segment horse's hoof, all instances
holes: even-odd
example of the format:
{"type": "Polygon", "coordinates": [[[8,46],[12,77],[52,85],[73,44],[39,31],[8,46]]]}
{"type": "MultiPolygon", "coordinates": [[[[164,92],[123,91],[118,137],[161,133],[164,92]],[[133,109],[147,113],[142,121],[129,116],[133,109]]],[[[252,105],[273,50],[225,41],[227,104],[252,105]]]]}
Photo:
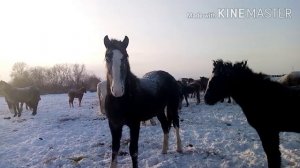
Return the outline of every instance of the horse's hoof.
{"type": "Polygon", "coordinates": [[[183,153],[183,151],[184,150],[180,149],[175,150],[179,153],[183,153]]]}
{"type": "Polygon", "coordinates": [[[33,117],[34,116],[38,113],[32,113],[33,117]]]}
{"type": "Polygon", "coordinates": [[[167,151],[162,151],[162,154],[167,154],[167,151]]]}

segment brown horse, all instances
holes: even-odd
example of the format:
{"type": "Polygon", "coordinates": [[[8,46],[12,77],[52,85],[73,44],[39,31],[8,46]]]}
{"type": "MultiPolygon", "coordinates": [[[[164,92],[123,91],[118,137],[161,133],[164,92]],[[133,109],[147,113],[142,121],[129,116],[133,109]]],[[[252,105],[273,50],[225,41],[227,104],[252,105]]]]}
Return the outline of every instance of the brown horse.
{"type": "Polygon", "coordinates": [[[21,88],[17,88],[13,87],[7,83],[3,81],[0,81],[0,89],[4,94],[4,96],[10,110],[14,112],[14,117],[18,115],[19,118],[21,115],[22,109],[23,108],[19,106],[19,103],[21,103],[21,105],[25,103],[33,112],[32,115],[36,115],[38,103],[41,98],[40,97],[40,93],[38,89],[36,87],[32,86],[21,88]]]}
{"type": "Polygon", "coordinates": [[[75,98],[78,98],[79,102],[79,107],[81,107],[81,103],[83,96],[84,93],[86,93],[86,88],[84,87],[79,88],[81,89],[75,90],[71,90],[68,92],[69,100],[69,105],[70,107],[74,107],[73,102],[75,98]]]}

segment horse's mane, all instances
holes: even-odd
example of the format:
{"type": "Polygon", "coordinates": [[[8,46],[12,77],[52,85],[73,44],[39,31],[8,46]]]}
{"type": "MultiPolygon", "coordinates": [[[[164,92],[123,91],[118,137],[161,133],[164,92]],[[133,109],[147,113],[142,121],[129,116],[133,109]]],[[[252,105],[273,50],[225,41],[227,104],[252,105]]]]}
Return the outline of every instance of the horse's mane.
{"type": "Polygon", "coordinates": [[[122,41],[115,39],[110,39],[110,44],[109,48],[114,49],[118,49],[124,51],[124,47],[122,45],[122,41]]]}
{"type": "Polygon", "coordinates": [[[234,64],[231,62],[224,62],[224,61],[220,59],[215,61],[214,60],[213,66],[214,64],[213,73],[218,75],[219,74],[227,76],[242,78],[254,79],[259,80],[270,81],[270,79],[268,77],[268,75],[261,73],[256,73],[251,70],[247,65],[247,61],[243,61],[234,63],[234,64]]]}

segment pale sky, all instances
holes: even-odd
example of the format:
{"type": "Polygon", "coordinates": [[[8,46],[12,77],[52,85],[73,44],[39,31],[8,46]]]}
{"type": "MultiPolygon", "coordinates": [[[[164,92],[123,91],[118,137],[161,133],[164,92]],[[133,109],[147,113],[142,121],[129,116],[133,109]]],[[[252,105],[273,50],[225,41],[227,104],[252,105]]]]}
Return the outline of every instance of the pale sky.
{"type": "Polygon", "coordinates": [[[136,75],[141,76],[148,71],[161,69],[169,72],[177,78],[188,77],[210,76],[212,65],[212,60],[220,58],[232,61],[248,60],[248,64],[254,71],[272,74],[281,74],[300,69],[300,0],[280,0],[264,2],[257,0],[227,0],[193,1],[171,0],[162,1],[158,0],[147,1],[143,0],[102,1],[97,0],[10,0],[8,1],[0,1],[0,80],[10,80],[9,76],[12,66],[16,62],[24,62],[30,66],[43,66],[47,67],[62,63],[77,63],[86,65],[87,70],[105,79],[104,56],[105,48],[102,40],[106,34],[111,38],[123,39],[126,34],[129,38],[128,53],[132,71],[136,75]],[[292,18],[231,18],[189,19],[188,14],[193,13],[207,13],[212,12],[216,13],[222,8],[231,9],[286,9],[290,9],[292,18]]]}

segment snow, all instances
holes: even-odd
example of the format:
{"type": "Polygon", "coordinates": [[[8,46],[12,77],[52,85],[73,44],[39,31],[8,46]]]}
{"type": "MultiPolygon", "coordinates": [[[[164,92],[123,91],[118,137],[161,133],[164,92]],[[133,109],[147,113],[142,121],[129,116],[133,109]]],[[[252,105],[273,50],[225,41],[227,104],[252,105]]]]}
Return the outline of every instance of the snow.
{"type": "MultiPolygon", "coordinates": [[[[0,168],[10,168],[31,167],[35,168],[46,167],[52,168],[61,167],[65,168],[82,167],[109,167],[111,152],[111,138],[107,120],[104,116],[99,114],[100,109],[97,94],[95,93],[88,93],[83,96],[82,107],[78,107],[78,102],[76,98],[74,108],[69,108],[67,94],[47,95],[42,96],[39,104],[37,116],[32,116],[31,112],[24,110],[20,118],[13,118],[5,102],[4,98],[0,97],[0,168]],[[11,119],[3,119],[7,117],[12,117],[11,119]]],[[[139,167],[163,168],[192,167],[190,168],[239,167],[267,167],[266,159],[258,136],[252,127],[249,126],[239,106],[235,104],[219,103],[214,106],[205,105],[202,101],[198,106],[192,98],[190,107],[184,107],[180,113],[181,127],[180,133],[182,138],[183,154],[176,152],[175,130],[171,128],[169,143],[169,149],[168,154],[161,154],[163,134],[159,122],[156,126],[146,125],[141,125],[139,144],[139,167]]],[[[281,133],[281,143],[280,147],[282,154],[282,167],[300,167],[300,134],[292,133],[281,133]]],[[[128,143],[129,137],[128,128],[124,127],[121,143],[120,154],[118,158],[118,167],[131,167],[131,161],[128,149],[128,143]]]]}

